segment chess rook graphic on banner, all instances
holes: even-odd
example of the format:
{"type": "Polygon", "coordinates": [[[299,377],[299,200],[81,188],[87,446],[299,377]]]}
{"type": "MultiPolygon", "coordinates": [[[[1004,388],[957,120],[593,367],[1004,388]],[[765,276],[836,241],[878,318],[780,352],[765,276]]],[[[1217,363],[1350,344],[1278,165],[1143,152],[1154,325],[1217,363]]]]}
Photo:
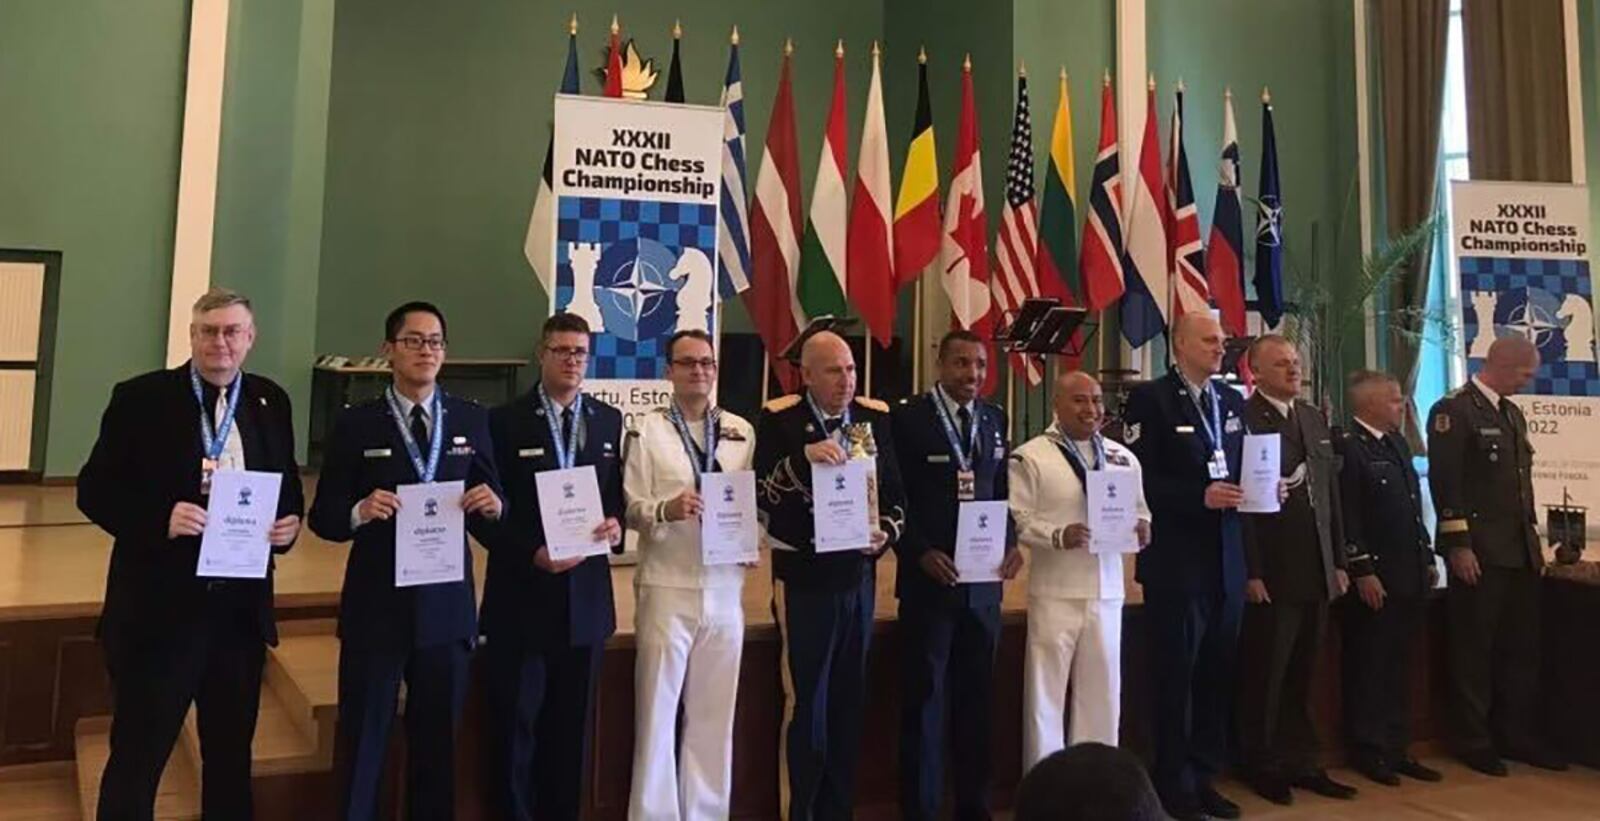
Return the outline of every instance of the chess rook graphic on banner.
{"type": "Polygon", "coordinates": [[[716,268],[724,111],[715,107],[558,95],[555,101],[555,154],[553,162],[555,290],[550,308],[583,316],[594,332],[586,390],[622,409],[627,419],[663,404],[671,396],[666,374],[666,342],[678,330],[695,329],[717,334],[716,268]]]}
{"type": "Polygon", "coordinates": [[[1560,504],[1568,492],[1575,504],[1600,507],[1600,368],[1597,364],[1592,282],[1589,257],[1590,214],[1587,188],[1574,185],[1471,181],[1452,182],[1452,244],[1460,284],[1461,336],[1469,374],[1477,373],[1496,338],[1521,335],[1537,345],[1542,363],[1533,380],[1515,399],[1527,418],[1529,437],[1534,449],[1534,486],[1542,528],[1545,505],[1560,504]]]}

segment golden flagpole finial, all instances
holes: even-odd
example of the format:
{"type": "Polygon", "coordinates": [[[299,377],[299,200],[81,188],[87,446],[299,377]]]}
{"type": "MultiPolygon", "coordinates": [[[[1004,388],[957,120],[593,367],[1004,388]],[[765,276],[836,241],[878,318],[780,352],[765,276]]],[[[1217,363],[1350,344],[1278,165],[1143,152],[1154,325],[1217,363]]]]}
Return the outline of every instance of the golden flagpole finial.
{"type": "Polygon", "coordinates": [[[1147,90],[1151,91],[1155,91],[1157,87],[1157,82],[1153,73],[1148,76],[1147,83],[1147,90]]]}
{"type": "Polygon", "coordinates": [[[1178,94],[1182,94],[1186,92],[1186,86],[1184,80],[1180,77],[1177,82],[1175,87],[1178,94]]]}
{"type": "Polygon", "coordinates": [[[1064,83],[1068,78],[1068,74],[1066,69],[1064,65],[1061,65],[1059,72],[1059,80],[1064,83]]]}
{"type": "Polygon", "coordinates": [[[737,25],[733,25],[730,38],[731,44],[735,46],[739,45],[740,37],[737,25]]]}
{"type": "Polygon", "coordinates": [[[1269,88],[1265,86],[1263,86],[1261,97],[1263,104],[1271,104],[1271,94],[1269,88]]]}
{"type": "Polygon", "coordinates": [[[791,57],[795,49],[792,38],[786,38],[784,49],[784,57],[791,57]]]}
{"type": "Polygon", "coordinates": [[[675,20],[672,32],[674,40],[681,39],[683,31],[681,25],[681,21],[675,20]]]}
{"type": "Polygon", "coordinates": [[[578,16],[575,11],[571,16],[568,27],[570,36],[576,36],[578,32],[578,16]]]}
{"type": "Polygon", "coordinates": [[[925,46],[919,46],[918,61],[919,65],[925,65],[927,62],[927,54],[925,46]]]}
{"type": "Polygon", "coordinates": [[[1027,78],[1027,71],[1025,61],[1019,61],[1018,76],[1020,78],[1027,78]]]}
{"type": "Polygon", "coordinates": [[[1108,67],[1103,70],[1103,86],[1109,87],[1111,84],[1111,73],[1108,67]]]}
{"type": "Polygon", "coordinates": [[[839,39],[836,43],[835,54],[836,58],[842,58],[844,55],[844,49],[843,40],[839,39]]]}
{"type": "Polygon", "coordinates": [[[881,51],[879,41],[874,40],[872,44],[872,49],[871,54],[875,61],[880,57],[881,51]]]}
{"type": "Polygon", "coordinates": [[[615,35],[620,33],[619,17],[614,13],[610,28],[610,33],[615,35]]]}
{"type": "Polygon", "coordinates": [[[1225,87],[1225,96],[1224,94],[1226,100],[1231,100],[1232,98],[1231,87],[1225,87]]]}
{"type": "Polygon", "coordinates": [[[968,53],[964,56],[963,67],[963,72],[971,72],[972,64],[970,53],[968,53]]]}

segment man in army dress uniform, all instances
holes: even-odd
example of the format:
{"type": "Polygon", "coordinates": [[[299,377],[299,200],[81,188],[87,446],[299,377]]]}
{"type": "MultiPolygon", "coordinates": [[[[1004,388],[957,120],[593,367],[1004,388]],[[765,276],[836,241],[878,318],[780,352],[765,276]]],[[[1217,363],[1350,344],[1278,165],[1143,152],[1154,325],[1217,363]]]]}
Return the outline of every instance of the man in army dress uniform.
{"type": "Polygon", "coordinates": [[[1565,769],[1566,763],[1543,743],[1539,717],[1539,587],[1543,556],[1535,528],[1536,510],[1531,480],[1532,452],[1522,411],[1508,398],[1530,382],[1540,364],[1539,352],[1526,337],[1505,337],[1494,341],[1481,369],[1466,385],[1439,400],[1429,413],[1430,490],[1438,515],[1437,550],[1448,559],[1450,575],[1447,598],[1454,740],[1461,760],[1476,771],[1495,776],[1507,775],[1502,756],[1547,769],[1565,769]]]}

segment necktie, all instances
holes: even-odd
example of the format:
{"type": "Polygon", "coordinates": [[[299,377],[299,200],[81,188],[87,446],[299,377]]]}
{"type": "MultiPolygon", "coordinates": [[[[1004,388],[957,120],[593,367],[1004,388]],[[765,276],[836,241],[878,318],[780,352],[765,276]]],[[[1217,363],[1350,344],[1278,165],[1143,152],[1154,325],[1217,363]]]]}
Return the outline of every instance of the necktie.
{"type": "Polygon", "coordinates": [[[972,415],[970,409],[966,407],[959,407],[958,413],[960,428],[960,442],[963,449],[969,447],[971,441],[972,427],[972,415]]]}
{"type": "Polygon", "coordinates": [[[571,407],[563,409],[561,416],[561,426],[562,446],[571,441],[573,420],[573,412],[571,407]]]}
{"type": "Polygon", "coordinates": [[[426,452],[423,444],[430,441],[428,433],[426,418],[423,408],[419,405],[414,405],[410,413],[410,428],[411,434],[420,451],[426,452]]]}
{"type": "Polygon", "coordinates": [[[825,432],[832,433],[838,430],[842,424],[842,418],[834,417],[825,420],[824,425],[825,432]]]}

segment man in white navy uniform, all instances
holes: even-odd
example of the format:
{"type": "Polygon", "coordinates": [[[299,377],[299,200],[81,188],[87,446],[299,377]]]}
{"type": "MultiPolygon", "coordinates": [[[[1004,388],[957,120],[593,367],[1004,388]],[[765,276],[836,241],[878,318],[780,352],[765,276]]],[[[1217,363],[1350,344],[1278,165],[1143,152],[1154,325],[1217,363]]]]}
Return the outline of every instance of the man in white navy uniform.
{"type": "Polygon", "coordinates": [[[754,455],[754,430],[745,419],[710,404],[718,367],[710,335],[700,330],[684,330],[669,339],[667,375],[674,388],[671,404],[644,415],[632,433],[624,470],[627,526],[639,534],[640,565],[636,574],[635,752],[629,819],[726,819],[730,813],[732,734],[744,630],[741,597],[745,568],[739,564],[705,564],[702,553],[700,473],[749,471],[754,455]],[[680,703],[683,711],[681,746],[678,733],[680,703]]]}
{"type": "MultiPolygon", "coordinates": [[[[1104,414],[1102,388],[1092,376],[1077,371],[1062,373],[1055,382],[1053,424],[1014,452],[1009,469],[1009,506],[1017,527],[1019,544],[1031,551],[1028,597],[1028,638],[1024,669],[1023,771],[1069,743],[1094,742],[1117,745],[1120,713],[1120,662],[1121,624],[1125,582],[1122,554],[1090,554],[1086,485],[1089,471],[1110,470],[1140,473],[1140,463],[1129,449],[1100,435],[1104,414]],[[1071,693],[1070,721],[1065,721],[1069,688],[1071,693]]],[[[1136,537],[1141,547],[1150,540],[1150,516],[1140,478],[1134,484],[1138,488],[1136,537]]]]}

